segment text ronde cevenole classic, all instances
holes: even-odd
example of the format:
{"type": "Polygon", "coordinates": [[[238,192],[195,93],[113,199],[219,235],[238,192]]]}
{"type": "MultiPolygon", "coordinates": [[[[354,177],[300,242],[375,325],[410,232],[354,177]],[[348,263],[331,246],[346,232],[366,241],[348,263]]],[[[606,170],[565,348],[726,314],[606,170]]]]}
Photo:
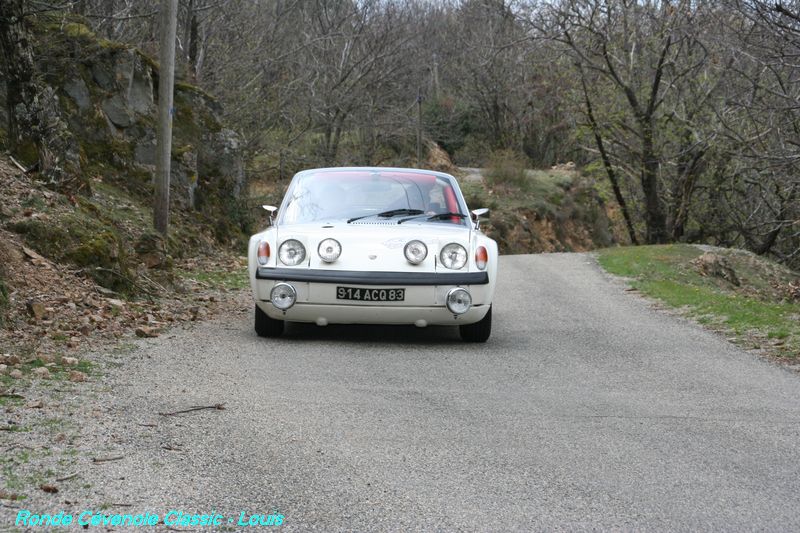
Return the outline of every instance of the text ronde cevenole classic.
{"type": "Polygon", "coordinates": [[[107,514],[90,510],[86,510],[76,515],[63,511],[53,514],[39,514],[23,509],[18,512],[15,525],[33,527],[50,527],[69,526],[75,524],[82,526],[152,526],[161,523],[168,526],[217,526],[234,523],[238,526],[281,526],[285,518],[283,514],[270,514],[250,513],[246,511],[240,511],[238,517],[228,517],[213,510],[208,513],[188,513],[178,510],[170,510],[161,517],[158,513],[148,511],[143,513],[131,514],[107,514]]]}

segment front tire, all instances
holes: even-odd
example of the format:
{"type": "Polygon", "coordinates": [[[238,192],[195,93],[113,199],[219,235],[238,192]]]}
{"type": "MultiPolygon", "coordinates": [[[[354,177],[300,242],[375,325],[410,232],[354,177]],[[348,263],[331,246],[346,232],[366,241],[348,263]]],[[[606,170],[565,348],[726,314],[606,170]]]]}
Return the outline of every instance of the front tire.
{"type": "Polygon", "coordinates": [[[285,321],[272,319],[257,305],[255,307],[255,330],[258,336],[263,337],[277,337],[281,336],[284,330],[285,321]]]}
{"type": "Polygon", "coordinates": [[[472,324],[463,325],[459,326],[460,335],[463,341],[475,343],[483,343],[487,341],[491,334],[492,318],[492,308],[491,305],[488,311],[484,318],[477,322],[472,324]]]}

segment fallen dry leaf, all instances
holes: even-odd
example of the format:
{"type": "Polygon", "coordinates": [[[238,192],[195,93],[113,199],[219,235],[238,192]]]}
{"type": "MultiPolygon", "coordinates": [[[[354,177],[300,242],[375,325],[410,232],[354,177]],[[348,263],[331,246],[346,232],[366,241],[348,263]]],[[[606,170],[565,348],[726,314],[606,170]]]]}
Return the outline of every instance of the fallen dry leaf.
{"type": "Polygon", "coordinates": [[[160,332],[157,328],[153,328],[144,326],[142,326],[135,329],[135,333],[137,337],[153,338],[159,336],[160,332]]]}
{"type": "Polygon", "coordinates": [[[80,371],[75,370],[71,370],[69,373],[69,380],[72,382],[82,382],[86,381],[87,377],[88,376],[84,373],[80,371]]]}
{"type": "Polygon", "coordinates": [[[31,373],[35,376],[44,379],[49,379],[50,377],[50,373],[48,369],[44,367],[40,367],[33,369],[31,373]]]}

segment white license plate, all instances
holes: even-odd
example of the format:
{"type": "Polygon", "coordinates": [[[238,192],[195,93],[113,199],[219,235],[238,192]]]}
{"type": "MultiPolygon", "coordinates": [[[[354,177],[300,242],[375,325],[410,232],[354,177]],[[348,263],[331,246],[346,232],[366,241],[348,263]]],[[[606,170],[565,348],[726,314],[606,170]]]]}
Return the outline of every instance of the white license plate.
{"type": "Polygon", "coordinates": [[[405,289],[399,288],[382,288],[378,289],[372,288],[364,288],[337,286],[336,298],[342,300],[390,302],[404,301],[405,289]]]}

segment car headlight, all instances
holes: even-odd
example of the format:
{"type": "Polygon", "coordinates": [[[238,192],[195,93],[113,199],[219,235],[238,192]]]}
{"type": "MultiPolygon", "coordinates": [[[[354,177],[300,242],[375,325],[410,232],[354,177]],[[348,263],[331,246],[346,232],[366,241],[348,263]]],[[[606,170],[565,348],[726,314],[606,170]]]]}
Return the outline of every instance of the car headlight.
{"type": "Polygon", "coordinates": [[[270,295],[270,301],[277,309],[285,311],[290,308],[295,304],[297,297],[297,293],[293,286],[282,282],[276,284],[272,289],[270,295]]]}
{"type": "Polygon", "coordinates": [[[281,244],[279,250],[279,256],[282,263],[289,266],[294,266],[300,264],[305,258],[306,252],[302,243],[294,239],[288,239],[281,244]]]}
{"type": "Polygon", "coordinates": [[[455,243],[450,243],[443,247],[440,254],[440,258],[442,263],[446,268],[456,270],[463,268],[467,261],[467,252],[465,248],[459,244],[455,243]]]}
{"type": "Polygon", "coordinates": [[[409,263],[416,264],[423,262],[427,255],[428,250],[425,244],[418,240],[412,240],[405,245],[404,254],[409,263]]]}
{"type": "Polygon", "coordinates": [[[471,308],[472,300],[470,293],[466,289],[459,287],[451,289],[447,294],[446,301],[446,306],[453,314],[458,315],[465,313],[471,308]]]}
{"type": "Polygon", "coordinates": [[[324,262],[331,263],[337,260],[341,253],[342,249],[341,245],[336,239],[328,238],[320,242],[318,249],[319,256],[324,262]]]}

